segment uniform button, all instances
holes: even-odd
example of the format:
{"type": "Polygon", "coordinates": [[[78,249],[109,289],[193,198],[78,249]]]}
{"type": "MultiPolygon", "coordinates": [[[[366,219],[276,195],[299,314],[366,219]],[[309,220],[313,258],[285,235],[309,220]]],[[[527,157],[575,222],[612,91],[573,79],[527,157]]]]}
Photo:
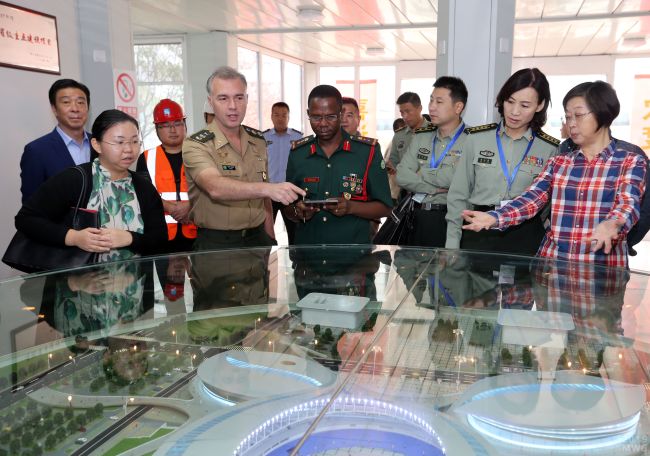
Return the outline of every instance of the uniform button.
{"type": "Polygon", "coordinates": [[[324,217],[322,218],[323,222],[327,222],[327,217],[324,217]]]}
{"type": "Polygon", "coordinates": [[[327,165],[328,168],[331,168],[331,164],[329,162],[327,165]]]}
{"type": "Polygon", "coordinates": [[[324,192],[326,196],[329,196],[329,192],[327,191],[324,192]]]}

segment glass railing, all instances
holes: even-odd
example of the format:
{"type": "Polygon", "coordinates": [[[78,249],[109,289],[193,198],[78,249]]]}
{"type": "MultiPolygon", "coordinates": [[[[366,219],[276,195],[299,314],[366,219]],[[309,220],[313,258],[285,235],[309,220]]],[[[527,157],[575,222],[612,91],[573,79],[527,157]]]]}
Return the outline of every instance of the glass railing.
{"type": "Polygon", "coordinates": [[[369,246],[316,247],[230,250],[150,258],[16,278],[0,283],[0,455],[151,455],[345,455],[642,454],[648,450],[647,386],[650,363],[650,305],[645,298],[649,276],[633,272],[544,260],[484,253],[369,246]]]}

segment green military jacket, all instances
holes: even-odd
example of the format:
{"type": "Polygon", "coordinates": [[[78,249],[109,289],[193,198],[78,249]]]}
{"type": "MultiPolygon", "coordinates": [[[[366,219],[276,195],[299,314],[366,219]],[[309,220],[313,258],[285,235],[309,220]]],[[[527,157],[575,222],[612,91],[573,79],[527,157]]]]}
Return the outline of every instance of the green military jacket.
{"type": "Polygon", "coordinates": [[[538,133],[533,138],[533,132],[529,129],[521,138],[514,140],[507,135],[502,125],[494,123],[467,129],[468,136],[447,196],[447,233],[446,248],[459,248],[462,232],[462,210],[472,209],[476,206],[499,206],[502,201],[510,200],[522,194],[540,173],[550,157],[557,154],[559,141],[543,132],[538,133]],[[519,168],[510,187],[502,169],[496,138],[498,129],[508,172],[512,175],[519,164],[519,168]],[[524,155],[530,141],[534,141],[527,156],[524,155]]]}
{"type": "MultiPolygon", "coordinates": [[[[352,201],[379,201],[391,208],[392,203],[385,164],[381,153],[380,146],[375,139],[349,135],[343,131],[343,141],[337,150],[328,158],[318,144],[316,137],[312,135],[295,142],[289,157],[287,167],[287,181],[307,191],[306,199],[322,199],[348,196],[352,201]]],[[[325,210],[321,210],[305,223],[298,223],[296,227],[295,244],[368,244],[370,240],[369,220],[352,215],[338,217],[325,210]]]]}
{"type": "Polygon", "coordinates": [[[400,187],[415,193],[426,193],[427,195],[421,202],[440,204],[447,204],[447,190],[451,183],[457,165],[461,157],[467,135],[465,131],[460,130],[465,128],[463,122],[447,137],[441,138],[437,128],[431,125],[414,130],[414,136],[410,143],[409,147],[397,167],[397,182],[400,187]],[[442,160],[436,167],[432,167],[431,161],[439,160],[447,146],[452,142],[455,135],[460,132],[459,136],[442,160]],[[435,152],[433,149],[435,137],[435,152]]]}
{"type": "MultiPolygon", "coordinates": [[[[394,167],[397,167],[409,147],[410,143],[414,136],[414,130],[407,126],[404,126],[396,131],[391,143],[390,160],[394,167]]],[[[420,128],[424,128],[433,125],[424,118],[424,122],[420,128]]]]}

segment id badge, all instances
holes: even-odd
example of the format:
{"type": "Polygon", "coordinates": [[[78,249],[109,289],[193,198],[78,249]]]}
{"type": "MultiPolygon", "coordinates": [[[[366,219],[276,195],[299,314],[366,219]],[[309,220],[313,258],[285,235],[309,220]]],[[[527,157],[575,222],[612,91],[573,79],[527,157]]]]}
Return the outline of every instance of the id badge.
{"type": "Polygon", "coordinates": [[[500,270],[498,276],[498,284],[507,284],[511,285],[514,284],[515,274],[516,268],[512,265],[500,265],[500,270]]]}
{"type": "Polygon", "coordinates": [[[422,201],[426,198],[428,194],[426,193],[415,193],[412,198],[413,201],[417,203],[422,203],[422,201]]]}

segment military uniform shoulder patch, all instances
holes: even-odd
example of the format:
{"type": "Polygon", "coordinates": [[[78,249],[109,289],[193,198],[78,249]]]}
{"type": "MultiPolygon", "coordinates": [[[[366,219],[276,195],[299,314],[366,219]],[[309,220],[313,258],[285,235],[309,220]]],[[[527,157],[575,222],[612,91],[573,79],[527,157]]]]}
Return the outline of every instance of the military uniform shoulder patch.
{"type": "Polygon", "coordinates": [[[354,141],[359,142],[373,146],[377,144],[377,139],[373,138],[355,135],[350,135],[350,139],[354,141]]]}
{"type": "Polygon", "coordinates": [[[265,139],[262,132],[261,131],[245,125],[242,125],[243,129],[250,135],[261,139],[265,139]]]}
{"type": "Polygon", "coordinates": [[[309,135],[299,140],[293,141],[292,144],[291,150],[293,150],[297,149],[297,148],[310,143],[315,140],[315,136],[313,135],[309,135]]]}
{"type": "Polygon", "coordinates": [[[189,139],[201,143],[206,143],[215,137],[215,135],[213,132],[204,129],[197,132],[189,136],[189,139]]]}
{"type": "Polygon", "coordinates": [[[561,141],[556,138],[552,136],[551,136],[544,132],[540,130],[540,131],[537,135],[539,138],[550,144],[554,146],[559,146],[560,142],[561,141]]]}
{"type": "Polygon", "coordinates": [[[396,130],[395,129],[395,133],[396,133],[403,130],[407,128],[407,126],[405,125],[401,127],[396,130]]]}
{"type": "Polygon", "coordinates": [[[437,127],[433,125],[426,125],[428,126],[421,127],[414,130],[414,132],[415,134],[427,132],[432,132],[437,130],[437,127]]]}
{"type": "Polygon", "coordinates": [[[469,127],[465,129],[465,133],[468,134],[476,133],[484,131],[494,130],[498,127],[498,123],[493,123],[489,124],[481,125],[479,126],[469,127]]]}

